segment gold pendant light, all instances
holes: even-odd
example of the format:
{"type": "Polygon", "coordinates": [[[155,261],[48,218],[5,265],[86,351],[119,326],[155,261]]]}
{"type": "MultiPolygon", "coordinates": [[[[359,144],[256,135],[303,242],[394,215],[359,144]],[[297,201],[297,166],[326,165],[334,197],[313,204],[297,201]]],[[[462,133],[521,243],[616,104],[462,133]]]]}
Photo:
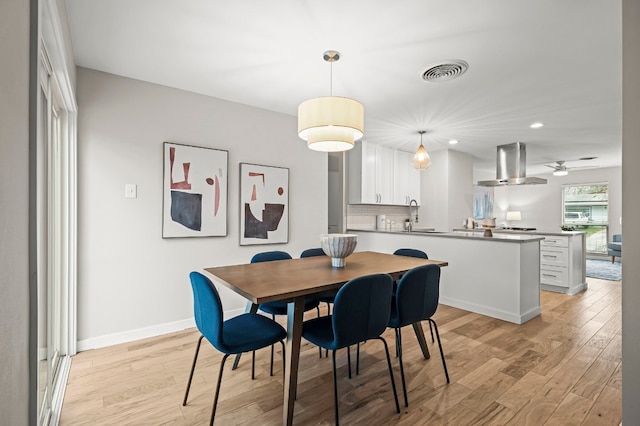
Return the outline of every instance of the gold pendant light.
{"type": "Polygon", "coordinates": [[[345,151],[353,148],[355,142],[363,137],[364,123],[364,110],[362,104],[354,99],[332,96],[332,64],[340,59],[340,54],[336,51],[326,51],[323,55],[324,60],[331,64],[330,96],[310,99],[301,103],[298,109],[298,133],[300,138],[306,141],[309,148],[317,151],[332,152],[345,151]]]}
{"type": "Polygon", "coordinates": [[[413,163],[414,167],[420,170],[426,170],[431,164],[431,160],[429,155],[423,144],[422,139],[422,135],[427,132],[421,129],[418,133],[420,134],[420,145],[414,155],[413,159],[413,163]]]}

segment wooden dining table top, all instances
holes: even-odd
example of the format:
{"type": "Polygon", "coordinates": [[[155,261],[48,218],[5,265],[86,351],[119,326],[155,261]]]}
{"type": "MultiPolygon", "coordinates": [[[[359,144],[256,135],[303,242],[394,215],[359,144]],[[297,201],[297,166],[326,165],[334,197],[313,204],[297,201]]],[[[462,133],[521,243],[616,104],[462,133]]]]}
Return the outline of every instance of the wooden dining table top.
{"type": "Polygon", "coordinates": [[[398,275],[415,267],[427,264],[436,264],[442,267],[449,264],[445,261],[431,260],[369,251],[355,252],[346,258],[346,267],[334,269],[331,265],[331,257],[321,256],[217,267],[205,268],[219,282],[256,304],[279,300],[289,300],[295,297],[332,291],[350,280],[360,276],[378,273],[387,273],[397,278],[398,275]]]}

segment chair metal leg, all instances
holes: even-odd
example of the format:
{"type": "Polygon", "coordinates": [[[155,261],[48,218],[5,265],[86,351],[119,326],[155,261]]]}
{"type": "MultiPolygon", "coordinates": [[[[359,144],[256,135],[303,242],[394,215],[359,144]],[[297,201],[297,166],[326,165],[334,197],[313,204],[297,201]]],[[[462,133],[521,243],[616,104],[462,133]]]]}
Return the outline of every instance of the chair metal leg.
{"type": "Polygon", "coordinates": [[[255,351],[252,351],[252,366],[251,377],[253,381],[255,378],[255,351]]]}
{"type": "Polygon", "coordinates": [[[385,339],[381,336],[376,338],[380,340],[384,343],[385,350],[391,382],[396,408],[397,413],[400,413],[400,411],[397,393],[395,383],[391,362],[390,356],[387,343],[385,339]]]}
{"type": "Polygon", "coordinates": [[[429,323],[430,332],[432,339],[432,343],[434,343],[434,335],[432,325],[430,321],[429,323]]]}
{"type": "Polygon", "coordinates": [[[435,329],[437,339],[440,352],[444,370],[447,382],[449,385],[450,381],[448,371],[443,351],[436,322],[432,319],[428,319],[429,322],[432,323],[435,329]]]}
{"type": "Polygon", "coordinates": [[[273,376],[273,370],[274,352],[274,345],[271,345],[271,350],[270,367],[270,376],[273,376]]]}
{"type": "Polygon", "coordinates": [[[347,352],[348,370],[348,378],[351,379],[352,377],[351,365],[350,346],[347,346],[347,352]]]}
{"type": "MultiPolygon", "coordinates": [[[[333,371],[334,394],[334,408],[335,426],[339,426],[339,422],[338,401],[337,378],[336,369],[336,351],[334,350],[332,351],[333,371]]],[[[348,351],[348,346],[347,349],[348,351]]]]}
{"type": "MultiPolygon", "coordinates": [[[[328,315],[331,315],[330,304],[330,302],[324,302],[328,305],[327,306],[328,315]]],[[[325,352],[325,356],[328,357],[328,349],[326,349],[325,352]]]]}
{"type": "Polygon", "coordinates": [[[210,422],[210,426],[213,426],[215,414],[217,406],[218,399],[224,367],[226,361],[230,354],[226,354],[223,358],[221,362],[219,373],[213,405],[211,417],[210,422]]]}
{"type": "MultiPolygon", "coordinates": [[[[271,349],[270,368],[270,376],[273,376],[273,372],[274,354],[274,345],[271,345],[271,349]]],[[[275,321],[275,315],[272,315],[272,320],[275,321]]]]}
{"type": "MultiPolygon", "coordinates": [[[[317,312],[317,317],[319,318],[321,316],[320,313],[319,304],[316,308],[317,312]]],[[[319,351],[319,358],[322,358],[322,348],[320,347],[318,347],[319,351]]]]}
{"type": "Polygon", "coordinates": [[[359,375],[359,362],[360,346],[360,342],[357,343],[356,360],[356,375],[359,375]]]}
{"type": "Polygon", "coordinates": [[[202,340],[204,337],[202,334],[198,340],[198,341],[191,369],[185,394],[183,401],[183,406],[186,406],[189,392],[192,381],[193,376],[195,369],[196,363],[198,356],[202,340]]]}
{"type": "Polygon", "coordinates": [[[408,399],[407,394],[405,377],[403,365],[402,348],[402,342],[401,331],[398,327],[396,330],[396,347],[398,352],[398,356],[401,375],[401,379],[403,388],[403,394],[405,403],[405,407],[408,407],[408,399]]]}

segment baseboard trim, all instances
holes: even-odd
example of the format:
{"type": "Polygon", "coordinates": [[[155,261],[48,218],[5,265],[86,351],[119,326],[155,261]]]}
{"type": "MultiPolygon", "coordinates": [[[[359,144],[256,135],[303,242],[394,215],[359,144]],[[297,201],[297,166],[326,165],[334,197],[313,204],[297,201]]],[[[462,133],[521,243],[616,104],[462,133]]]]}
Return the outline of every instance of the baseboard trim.
{"type": "Polygon", "coordinates": [[[441,295],[439,299],[439,303],[449,306],[491,317],[517,324],[522,324],[535,317],[541,313],[541,309],[539,306],[533,308],[526,312],[521,313],[521,314],[499,310],[492,308],[463,301],[456,299],[444,297],[441,295]]]}
{"type": "MultiPolygon", "coordinates": [[[[182,320],[143,328],[125,331],[101,336],[94,337],[77,341],[77,348],[78,352],[106,347],[161,335],[181,331],[190,328],[195,327],[195,322],[194,318],[190,318],[182,320]]],[[[227,311],[223,314],[225,318],[231,318],[245,312],[243,308],[231,311],[227,311]]]]}

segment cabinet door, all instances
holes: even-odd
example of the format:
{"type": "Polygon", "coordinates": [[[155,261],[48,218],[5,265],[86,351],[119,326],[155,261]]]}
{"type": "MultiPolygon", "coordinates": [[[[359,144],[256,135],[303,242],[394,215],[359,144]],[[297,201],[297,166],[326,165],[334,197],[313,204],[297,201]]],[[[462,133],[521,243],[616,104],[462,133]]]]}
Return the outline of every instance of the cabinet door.
{"type": "Polygon", "coordinates": [[[421,181],[420,171],[414,168],[412,162],[413,154],[402,151],[394,151],[394,204],[404,205],[408,205],[411,199],[415,199],[420,205],[421,181]]]}
{"type": "Polygon", "coordinates": [[[393,150],[391,149],[376,145],[375,177],[376,191],[378,195],[378,203],[383,204],[394,204],[393,194],[394,162],[393,150]]]}
{"type": "Polygon", "coordinates": [[[361,163],[362,167],[361,172],[361,197],[360,202],[363,203],[372,203],[370,204],[378,203],[378,193],[376,189],[376,156],[377,154],[375,145],[370,144],[366,142],[361,142],[362,151],[361,152],[361,163]]]}

